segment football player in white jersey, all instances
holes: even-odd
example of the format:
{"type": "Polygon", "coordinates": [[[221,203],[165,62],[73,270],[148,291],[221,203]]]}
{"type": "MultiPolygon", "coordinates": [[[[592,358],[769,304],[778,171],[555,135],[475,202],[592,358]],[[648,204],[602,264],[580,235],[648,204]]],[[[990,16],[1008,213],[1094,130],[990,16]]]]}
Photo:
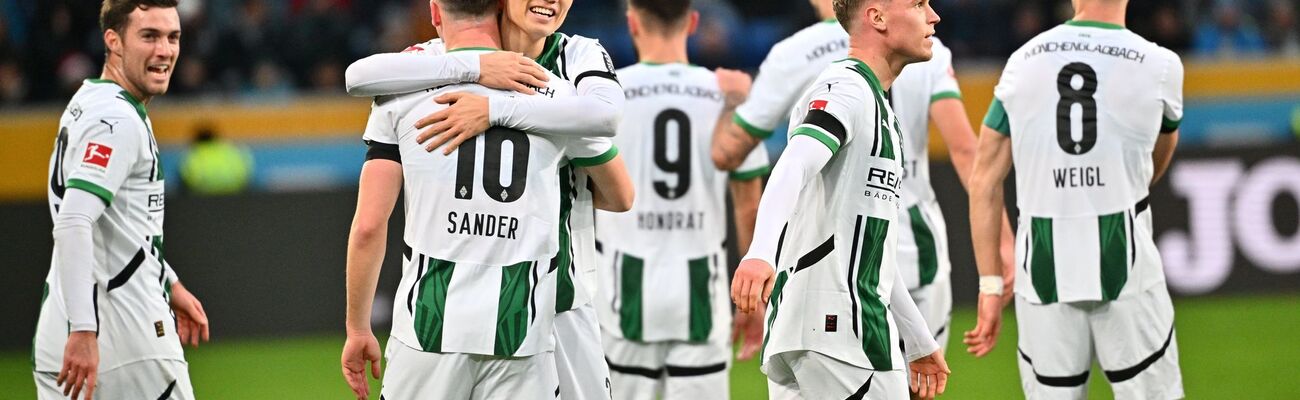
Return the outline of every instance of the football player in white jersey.
{"type": "MultiPolygon", "coordinates": [[[[748,251],[762,180],[769,167],[765,149],[759,147],[736,173],[715,169],[710,159],[710,144],[715,125],[743,99],[749,86],[749,76],[737,71],[713,71],[687,63],[687,39],[699,21],[688,0],[630,0],[627,23],[641,62],[617,71],[627,96],[627,108],[614,141],[629,160],[628,169],[640,194],[629,213],[597,212],[597,238],[609,268],[601,274],[603,290],[597,303],[615,399],[728,399],[729,393],[730,336],[732,319],[728,296],[726,256],[727,227],[726,190],[730,188],[735,206],[738,249],[748,251]]],[[[736,318],[738,325],[750,327],[747,343],[755,352],[761,341],[761,314],[749,313],[736,318]]]]}
{"type": "MultiPolygon", "coordinates": [[[[937,38],[933,38],[933,55],[931,60],[908,65],[895,81],[886,97],[897,114],[905,138],[902,150],[908,161],[904,165],[899,208],[899,267],[909,290],[941,347],[946,347],[951,309],[950,264],[946,224],[930,182],[929,159],[929,122],[933,122],[944,141],[962,184],[968,181],[974,157],[976,140],[961,100],[961,92],[952,68],[952,54],[937,38]]],[[[848,33],[836,22],[831,0],[813,0],[812,4],[823,21],[807,27],[775,45],[763,63],[751,94],[735,113],[732,120],[720,125],[715,139],[713,157],[719,168],[733,168],[745,158],[747,151],[772,134],[776,125],[786,118],[795,100],[820,72],[833,62],[848,57],[848,33]]],[[[1009,257],[1012,253],[1014,242],[1009,224],[1003,223],[1001,249],[1009,257]]],[[[1012,263],[1003,264],[1008,286],[1014,276],[1012,263]]]]}
{"type": "MultiPolygon", "coordinates": [[[[580,153],[570,155],[568,166],[554,166],[545,171],[529,171],[526,175],[542,181],[528,187],[555,192],[556,196],[541,196],[541,203],[558,201],[557,208],[553,214],[542,213],[542,215],[550,215],[552,226],[550,233],[555,244],[551,249],[550,258],[545,266],[551,270],[560,270],[559,277],[552,276],[551,279],[557,279],[560,286],[558,295],[554,292],[538,305],[533,305],[533,312],[553,315],[558,309],[569,310],[559,306],[564,302],[575,302],[576,292],[580,290],[574,288],[572,271],[574,268],[570,260],[582,252],[569,246],[580,241],[579,237],[582,233],[569,221],[579,221],[578,217],[568,218],[574,208],[598,206],[609,210],[626,210],[631,201],[631,186],[622,167],[621,159],[610,145],[607,139],[584,139],[576,137],[561,138],[551,137],[550,140],[558,142],[563,141],[582,143],[573,150],[580,153]],[[587,188],[587,179],[594,182],[594,186],[598,188],[598,195],[594,198],[587,188]],[[592,142],[597,145],[593,154],[581,154],[591,148],[592,142]],[[574,171],[574,166],[587,168],[574,171]],[[575,183],[580,178],[582,183],[575,183]]],[[[449,43],[454,44],[459,48],[476,45],[496,45],[497,41],[496,7],[494,2],[483,3],[491,6],[492,19],[478,19],[479,23],[467,26],[461,23],[455,27],[440,27],[449,43]],[[453,43],[452,38],[467,38],[453,43]],[[480,40],[486,38],[492,40],[480,40]]],[[[378,350],[371,334],[368,340],[363,333],[357,347],[345,350],[345,372],[354,388],[360,394],[367,390],[364,384],[364,361],[377,362],[378,350]]],[[[439,106],[432,108],[412,108],[403,112],[409,119],[397,125],[407,130],[400,137],[403,156],[409,152],[416,152],[416,157],[430,157],[433,155],[425,155],[423,149],[416,141],[417,132],[405,127],[414,124],[414,119],[420,117],[415,113],[429,113],[446,107],[439,106]]],[[[357,226],[369,226],[369,229],[353,228],[362,230],[354,232],[354,237],[368,237],[361,233],[378,228],[370,225],[384,222],[375,218],[385,218],[391,210],[393,199],[387,199],[383,202],[366,207],[359,204],[357,226]],[[369,214],[378,212],[375,216],[369,214]]],[[[600,368],[604,368],[603,357],[599,356],[598,333],[593,309],[588,311],[588,317],[590,333],[579,336],[580,332],[569,335],[557,335],[561,342],[557,344],[557,348],[569,337],[575,336],[592,340],[591,346],[596,348],[595,360],[600,368]]],[[[574,87],[566,81],[552,75],[551,86],[535,89],[530,89],[548,96],[573,96],[574,87]]],[[[596,381],[587,386],[599,388],[595,391],[605,394],[598,397],[608,397],[608,381],[603,378],[593,378],[593,374],[599,371],[583,371],[588,373],[581,376],[596,381]]],[[[439,53],[444,52],[442,40],[427,46],[413,46],[414,55],[421,57],[432,57],[419,54],[426,51],[439,53]]],[[[353,303],[352,315],[356,314],[354,325],[361,326],[367,317],[359,315],[370,307],[365,304],[353,303]]],[[[477,396],[485,393],[510,393],[510,387],[485,386],[480,385],[477,396]],[[491,392],[485,392],[481,390],[491,390],[491,392]]],[[[422,376],[416,375],[407,379],[393,378],[394,383],[399,380],[406,382],[394,386],[406,386],[419,390],[418,386],[411,386],[420,381],[422,376]]],[[[368,286],[363,288],[369,291],[357,295],[357,301],[362,301],[361,297],[366,297],[365,293],[373,294],[373,277],[358,278],[368,286]]],[[[449,91],[464,90],[462,86],[435,90],[426,96],[431,98],[449,91]]],[[[376,193],[392,193],[396,188],[390,184],[381,186],[369,191],[376,193]]],[[[377,171],[381,168],[391,168],[393,163],[379,160],[375,166],[377,171]]],[[[537,338],[543,335],[540,331],[550,331],[549,326],[545,327],[534,325],[538,333],[532,337],[537,338]]],[[[461,324],[466,326],[461,329],[463,334],[469,334],[475,324],[461,324]]],[[[395,311],[395,327],[399,320],[396,316],[402,316],[404,311],[400,306],[395,311]]],[[[480,250],[489,251],[502,248],[490,245],[480,246],[480,250]]],[[[462,146],[458,150],[474,151],[477,145],[472,144],[468,146],[462,146]]],[[[352,248],[371,248],[367,245],[354,242],[352,248]]],[[[547,364],[547,369],[554,380],[554,365],[547,364]]],[[[369,257],[382,257],[381,253],[364,253],[369,257]]],[[[443,392],[444,395],[459,396],[461,392],[443,392]]],[[[501,134],[489,133],[487,141],[491,147],[492,136],[501,134]]],[[[385,377],[385,390],[387,394],[390,377],[385,377]]],[[[539,137],[528,137],[529,141],[536,142],[543,139],[539,137]]],[[[446,14],[442,14],[443,21],[460,22],[446,19],[446,14]]],[[[363,193],[368,192],[363,178],[363,193]]],[[[460,54],[464,51],[453,51],[448,54],[460,54]]],[[[566,326],[557,320],[557,327],[566,326]]],[[[394,355],[390,350],[390,363],[394,355]]],[[[435,14],[435,24],[440,16],[435,14]]],[[[406,314],[408,320],[415,316],[406,314]]],[[[591,242],[595,239],[587,238],[586,242],[591,242]]],[[[548,343],[551,339],[548,335],[545,339],[548,343]]],[[[481,140],[466,142],[467,145],[481,140]]],[[[550,394],[551,385],[545,393],[550,394]]],[[[478,54],[470,54],[476,59],[478,54]]],[[[365,168],[371,169],[369,162],[365,168]]],[[[401,331],[394,330],[396,336],[401,331]]],[[[512,248],[517,246],[512,245],[504,248],[512,248]]],[[[500,130],[503,128],[492,128],[492,130],[500,130]]],[[[530,146],[536,150],[539,146],[530,146]]],[[[413,174],[408,168],[407,174],[413,174]]],[[[388,179],[392,180],[391,171],[388,179]]],[[[367,328],[360,333],[368,332],[367,328]]],[[[425,102],[432,104],[427,98],[425,102]]],[[[496,192],[494,188],[488,192],[496,192]]],[[[545,294],[537,294],[537,296],[545,296],[545,294]]],[[[585,300],[578,303],[586,304],[585,300]]],[[[397,165],[399,173],[401,166],[397,165]]],[[[511,180],[513,186],[516,180],[511,180]]],[[[593,248],[589,253],[595,253],[593,248]]],[[[618,96],[621,100],[621,91],[618,96]]],[[[374,172],[377,175],[383,172],[374,172]]],[[[367,263],[372,259],[367,258],[367,263]]],[[[394,193],[389,195],[396,197],[394,193]]],[[[382,251],[381,247],[376,251],[382,251]]],[[[439,377],[439,381],[445,380],[439,377]]]]}
{"type": "Polygon", "coordinates": [[[909,376],[913,392],[926,399],[943,392],[949,372],[939,347],[907,291],[897,265],[899,188],[906,156],[899,122],[884,96],[906,64],[931,59],[933,26],[939,19],[926,1],[841,0],[834,3],[837,19],[850,34],[848,59],[831,64],[804,92],[791,113],[790,143],[776,167],[760,204],[753,242],[733,280],[732,297],[742,311],[756,310],[767,301],[767,338],[763,354],[763,368],[769,379],[769,394],[774,398],[843,398],[908,399],[909,376]]]}
{"type": "Polygon", "coordinates": [[[1127,0],[1074,0],[1075,18],[1036,36],[1011,55],[1004,69],[982,129],[971,195],[972,234],[981,278],[978,324],[965,338],[971,352],[979,356],[987,353],[997,341],[1002,306],[989,298],[1000,293],[999,254],[991,240],[1003,202],[1002,183],[1014,162],[1020,225],[1017,237],[1015,299],[1019,335],[1018,352],[1021,380],[1027,399],[1085,399],[1092,360],[1097,359],[1117,398],[1170,399],[1183,397],[1171,304],[1153,234],[1147,197],[1150,185],[1161,177],[1172,156],[1182,115],[1183,66],[1178,56],[1124,28],[1127,0]]]}
{"type": "Polygon", "coordinates": [[[33,370],[38,399],[90,398],[194,398],[181,344],[197,344],[208,339],[208,321],[199,301],[183,287],[163,256],[164,179],[146,106],[154,96],[165,94],[179,51],[180,24],[175,0],[104,0],[99,16],[108,57],[101,78],[86,80],[70,102],[61,119],[50,166],[49,200],[55,245],[34,340],[33,370]]]}

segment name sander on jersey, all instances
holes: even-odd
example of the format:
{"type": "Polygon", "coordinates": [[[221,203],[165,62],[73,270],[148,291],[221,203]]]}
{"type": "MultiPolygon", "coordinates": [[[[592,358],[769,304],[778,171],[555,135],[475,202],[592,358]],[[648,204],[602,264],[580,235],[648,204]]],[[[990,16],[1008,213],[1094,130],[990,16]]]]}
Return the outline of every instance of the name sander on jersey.
{"type": "Polygon", "coordinates": [[[446,231],[450,234],[454,234],[493,237],[512,240],[517,239],[517,231],[519,227],[519,222],[518,218],[506,215],[500,215],[450,211],[447,218],[448,226],[446,231]]]}

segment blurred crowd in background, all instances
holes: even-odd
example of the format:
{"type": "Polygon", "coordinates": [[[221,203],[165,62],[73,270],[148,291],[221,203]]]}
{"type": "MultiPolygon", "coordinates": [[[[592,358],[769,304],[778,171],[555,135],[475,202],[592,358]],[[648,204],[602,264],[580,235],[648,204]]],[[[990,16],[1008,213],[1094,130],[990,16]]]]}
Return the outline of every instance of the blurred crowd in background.
{"type": "MultiPolygon", "coordinates": [[[[299,94],[342,92],[343,71],[350,62],[376,52],[396,51],[434,36],[426,0],[181,0],[179,9],[183,26],[182,53],[169,94],[227,101],[274,101],[299,94]]],[[[100,0],[0,0],[0,107],[64,102],[86,77],[98,75],[104,52],[97,20],[100,0]]],[[[1300,55],[1300,30],[1297,26],[1297,0],[1135,0],[1130,3],[1128,28],[1189,58],[1235,58],[1300,55]]],[[[755,69],[772,44],[818,19],[804,0],[695,0],[695,5],[702,15],[700,27],[691,44],[691,57],[697,65],[755,69]]],[[[1032,36],[1067,19],[1071,13],[1069,0],[933,0],[933,6],[944,20],[937,26],[938,36],[954,51],[957,64],[979,62],[998,63],[1032,36]]],[[[576,0],[563,31],[600,38],[620,66],[635,62],[635,53],[626,31],[622,0],[576,0]]]]}

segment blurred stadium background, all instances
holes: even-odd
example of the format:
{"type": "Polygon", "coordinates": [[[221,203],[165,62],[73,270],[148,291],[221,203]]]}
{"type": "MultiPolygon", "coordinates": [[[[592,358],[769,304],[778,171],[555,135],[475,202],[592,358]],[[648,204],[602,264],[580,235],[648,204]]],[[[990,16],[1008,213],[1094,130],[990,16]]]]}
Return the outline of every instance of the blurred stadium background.
{"type": "MultiPolygon", "coordinates": [[[[339,374],[338,357],[342,343],[344,253],[364,148],[359,139],[368,112],[368,99],[347,98],[342,91],[342,72],[351,61],[375,52],[395,51],[433,36],[424,0],[181,0],[182,52],[169,94],[154,100],[149,109],[163,153],[168,185],[167,253],[185,283],[204,303],[213,322],[213,341],[187,353],[197,394],[205,399],[299,399],[346,398],[349,393],[339,374]],[[182,185],[183,177],[217,185],[182,185]]],[[[1190,398],[1300,399],[1300,347],[1293,334],[1300,331],[1300,17],[1297,0],[1134,0],[1130,6],[1128,28],[1183,55],[1186,66],[1186,112],[1179,151],[1168,175],[1151,193],[1157,233],[1175,303],[1185,385],[1190,398]]],[[[33,398],[29,354],[42,285],[52,251],[51,223],[45,198],[48,161],[62,108],[83,78],[98,76],[103,58],[97,0],[0,0],[0,205],[0,398],[33,398]]],[[[972,125],[983,116],[1004,58],[1027,39],[1069,17],[1069,0],[932,0],[942,18],[937,34],[952,49],[972,125]]],[[[690,50],[695,64],[755,70],[772,44],[817,19],[803,0],[695,0],[703,18],[690,50]]],[[[955,334],[948,357],[954,371],[947,399],[1019,398],[1012,323],[997,350],[984,361],[967,356],[955,334]]],[[[937,162],[934,181],[950,226],[957,307],[953,330],[973,327],[974,276],[963,194],[949,164],[937,162]]],[[[619,0],[577,0],[564,31],[601,39],[620,67],[636,61],[619,0]]],[[[736,399],[762,398],[766,387],[755,362],[743,362],[733,369],[732,390],[736,399]]],[[[382,278],[379,309],[385,309],[400,272],[391,256],[382,278]]],[[[1092,398],[1111,397],[1094,373],[1092,398]]],[[[774,157],[783,146],[783,134],[767,143],[774,157]]],[[[942,142],[934,137],[931,155],[945,159],[942,142]]],[[[383,330],[385,310],[375,323],[383,330]]]]}

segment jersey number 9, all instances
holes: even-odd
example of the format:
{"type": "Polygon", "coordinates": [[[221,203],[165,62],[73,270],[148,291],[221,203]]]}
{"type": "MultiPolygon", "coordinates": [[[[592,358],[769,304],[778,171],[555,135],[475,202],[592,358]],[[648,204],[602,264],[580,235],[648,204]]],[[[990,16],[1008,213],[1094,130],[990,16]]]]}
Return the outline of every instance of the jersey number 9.
{"type": "Polygon", "coordinates": [[[653,184],[655,191],[662,197],[670,200],[682,197],[687,193],[691,185],[691,162],[690,158],[691,136],[691,127],[688,115],[679,109],[669,108],[660,113],[654,120],[654,161],[657,167],[664,172],[676,175],[676,186],[670,186],[666,180],[655,180],[653,184]],[[674,160],[670,160],[668,156],[668,125],[672,122],[677,127],[676,156],[674,160]]]}

